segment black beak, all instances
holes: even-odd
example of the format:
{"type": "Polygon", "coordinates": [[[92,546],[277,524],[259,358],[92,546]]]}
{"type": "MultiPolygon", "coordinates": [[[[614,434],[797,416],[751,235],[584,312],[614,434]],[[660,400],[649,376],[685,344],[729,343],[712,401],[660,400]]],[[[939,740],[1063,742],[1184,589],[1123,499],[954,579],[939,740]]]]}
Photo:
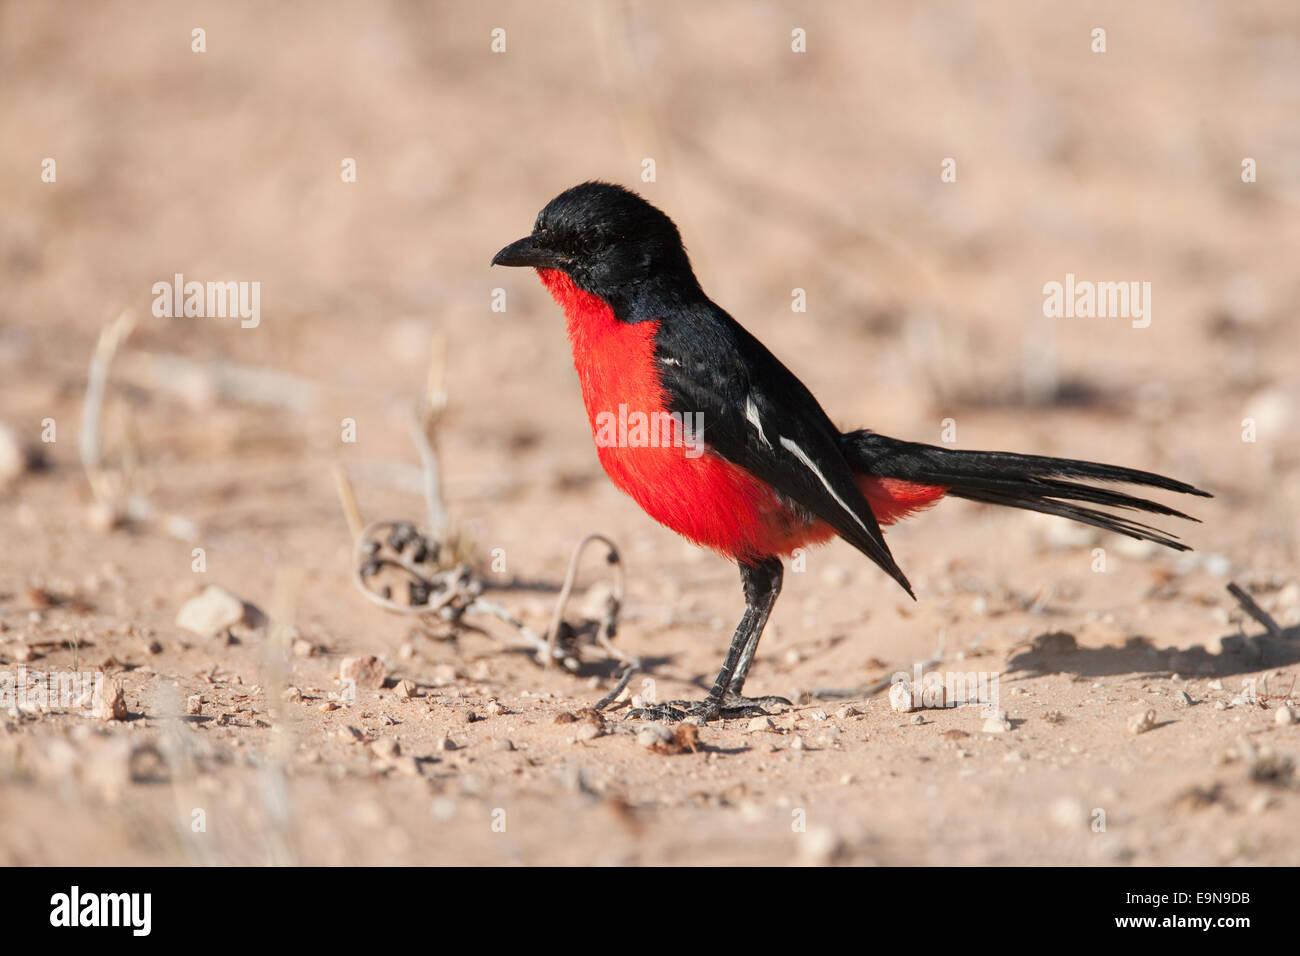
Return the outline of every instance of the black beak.
{"type": "Polygon", "coordinates": [[[540,246],[535,240],[534,236],[530,235],[512,243],[499,251],[493,258],[491,264],[516,267],[561,268],[564,263],[559,255],[540,246]]]}

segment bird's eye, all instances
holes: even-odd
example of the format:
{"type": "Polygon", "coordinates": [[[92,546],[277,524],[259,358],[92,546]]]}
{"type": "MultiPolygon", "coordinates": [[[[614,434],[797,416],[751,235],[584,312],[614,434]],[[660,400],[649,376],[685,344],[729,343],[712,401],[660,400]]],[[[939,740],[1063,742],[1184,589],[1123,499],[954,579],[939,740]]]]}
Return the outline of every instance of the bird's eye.
{"type": "Polygon", "coordinates": [[[589,254],[599,251],[602,246],[602,241],[600,236],[595,233],[588,233],[582,237],[581,243],[583,251],[589,254]]]}

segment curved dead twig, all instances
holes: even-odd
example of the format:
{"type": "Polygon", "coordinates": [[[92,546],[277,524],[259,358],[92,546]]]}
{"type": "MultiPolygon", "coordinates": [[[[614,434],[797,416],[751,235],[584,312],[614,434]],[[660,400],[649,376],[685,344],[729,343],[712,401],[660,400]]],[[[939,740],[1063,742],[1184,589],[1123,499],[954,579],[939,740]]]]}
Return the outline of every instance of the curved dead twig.
{"type": "Polygon", "coordinates": [[[615,701],[628,685],[632,677],[641,670],[638,660],[628,660],[618,683],[610,692],[593,706],[594,710],[599,711],[603,710],[615,701]]]}
{"type": "Polygon", "coordinates": [[[567,650],[557,647],[563,623],[563,612],[574,585],[581,553],[595,540],[607,547],[607,562],[616,566],[611,594],[596,628],[595,641],[608,655],[625,663],[625,673],[604,707],[625,688],[639,662],[618,650],[611,641],[623,602],[624,571],[616,544],[603,534],[585,536],[573,553],[547,636],[537,635],[503,605],[481,598],[484,582],[473,575],[467,562],[455,560],[463,551],[442,496],[443,482],[435,443],[437,427],[448,403],[445,385],[445,341],[440,334],[434,338],[423,398],[409,416],[408,425],[420,457],[428,532],[407,521],[385,520],[362,526],[361,514],[349,476],[341,464],[335,466],[335,482],[354,547],[353,584],[370,602],[390,612],[439,620],[474,628],[462,618],[471,612],[495,616],[519,634],[547,668],[558,655],[568,664],[574,664],[567,650]],[[410,598],[406,604],[370,586],[369,580],[387,568],[399,570],[409,578],[410,598]],[[405,552],[413,542],[419,543],[410,560],[405,552]]]}
{"type": "Polygon", "coordinates": [[[481,585],[473,579],[467,566],[460,565],[431,577],[399,555],[395,557],[380,555],[366,549],[380,540],[379,532],[384,529],[393,530],[410,523],[396,520],[381,520],[369,523],[357,537],[354,544],[355,560],[352,579],[354,584],[368,600],[394,613],[423,615],[436,614],[460,597],[466,599],[466,610],[481,590],[481,585]],[[437,599],[424,604],[401,604],[371,589],[366,582],[366,578],[373,575],[374,570],[385,566],[398,568],[427,588],[430,595],[441,593],[437,599]]]}
{"type": "MultiPolygon", "coordinates": [[[[493,616],[512,627],[547,667],[552,660],[565,657],[565,651],[557,646],[559,630],[563,623],[563,610],[572,591],[581,554],[593,541],[601,541],[608,549],[606,560],[616,567],[614,585],[605,615],[598,625],[595,640],[609,655],[633,670],[639,667],[639,661],[623,653],[611,641],[623,600],[624,584],[622,565],[617,547],[606,535],[590,534],[575,548],[547,637],[539,635],[502,605],[482,597],[483,585],[464,563],[432,575],[401,554],[381,554],[385,541],[400,529],[427,542],[433,540],[408,521],[379,520],[366,525],[355,539],[352,582],[368,601],[392,613],[456,620],[467,614],[476,613],[493,616]],[[401,603],[373,589],[367,581],[385,567],[398,569],[423,588],[432,600],[423,604],[401,603]]],[[[627,673],[613,696],[621,692],[631,674],[627,673]]]]}
{"type": "Polygon", "coordinates": [[[88,370],[86,391],[83,402],[83,413],[79,437],[79,452],[83,468],[86,473],[96,499],[118,509],[122,507],[118,497],[124,493],[111,488],[102,466],[102,443],[101,434],[102,412],[108,384],[110,364],[121,346],[131,334],[136,324],[136,316],[129,310],[123,310],[117,318],[102,329],[97,341],[88,370]]]}
{"type": "Polygon", "coordinates": [[[581,556],[590,544],[599,541],[607,547],[606,562],[614,566],[614,582],[610,604],[597,632],[596,640],[608,653],[627,664],[632,664],[634,660],[615,648],[609,638],[616,625],[617,617],[622,605],[624,586],[624,569],[618,549],[611,539],[601,533],[592,533],[583,538],[572,553],[562,588],[546,636],[548,651],[544,660],[544,666],[549,667],[556,654],[556,645],[563,622],[563,612],[573,589],[581,556]]]}

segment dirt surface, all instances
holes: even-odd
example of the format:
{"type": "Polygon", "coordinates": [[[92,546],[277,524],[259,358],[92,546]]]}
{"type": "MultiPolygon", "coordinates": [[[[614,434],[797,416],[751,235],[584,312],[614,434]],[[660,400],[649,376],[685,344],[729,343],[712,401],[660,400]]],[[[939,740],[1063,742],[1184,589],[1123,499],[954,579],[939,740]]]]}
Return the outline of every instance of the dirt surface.
{"type": "MultiPolygon", "coordinates": [[[[159,4],[0,4],[0,191],[0,413],[8,439],[44,461],[8,465],[0,509],[0,674],[96,672],[124,689],[125,719],[102,720],[77,702],[0,709],[0,861],[6,864],[355,863],[1294,864],[1300,724],[1278,721],[1300,670],[1297,240],[1300,232],[1300,15],[1293,4],[873,5],[869,16],[841,4],[159,4]],[[643,663],[628,692],[667,700],[706,692],[743,606],[735,567],[656,526],[605,480],[593,451],[558,310],[530,274],[486,265],[564,187],[595,176],[634,186],[677,219],[704,287],[804,379],[838,423],[911,439],[1105,460],[1174,475],[1215,493],[1188,506],[1203,524],[1162,521],[1196,549],[1182,556],[1043,518],[949,501],[888,534],[917,591],[916,603],[844,543],[810,552],[787,579],[746,690],[795,700],[791,710],[652,739],[619,702],[598,719],[583,712],[614,687],[619,665],[590,643],[575,648],[576,672],[540,668],[514,628],[479,614],[461,631],[378,609],[349,583],[355,561],[333,474],[342,463],[365,518],[423,520],[419,462],[407,423],[442,337],[448,405],[436,431],[447,502],[490,598],[542,633],[577,540],[600,531],[620,545],[628,591],[614,644],[643,663]],[[84,474],[77,446],[95,341],[125,309],[137,324],[113,357],[102,412],[106,488],[129,476],[134,516],[115,525],[84,474]],[[861,690],[938,653],[938,673],[996,675],[1001,721],[970,705],[903,713],[861,690]],[[1044,317],[1044,283],[1079,279],[1151,282],[1151,321],[1044,317]],[[261,320],[154,317],[153,283],[187,280],[261,282],[261,320]],[[274,619],[200,636],[176,624],[182,605],[215,584],[274,619]],[[1283,629],[1267,641],[1224,588],[1237,580],[1283,629]],[[380,658],[384,687],[340,682],[345,658],[380,658]],[[807,30],[807,53],[791,51],[792,29],[807,30]]],[[[569,619],[611,569],[587,556],[569,619]]]]}

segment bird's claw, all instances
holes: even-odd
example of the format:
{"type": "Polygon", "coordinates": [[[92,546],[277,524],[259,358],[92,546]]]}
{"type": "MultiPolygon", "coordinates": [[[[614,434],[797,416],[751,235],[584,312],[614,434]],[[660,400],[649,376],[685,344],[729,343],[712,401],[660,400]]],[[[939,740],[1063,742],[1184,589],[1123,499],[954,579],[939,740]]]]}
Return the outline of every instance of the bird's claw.
{"type": "Polygon", "coordinates": [[[624,719],[657,721],[668,723],[676,723],[692,718],[697,718],[706,722],[721,719],[730,719],[770,715],[768,708],[787,708],[793,705],[784,698],[772,696],[749,698],[729,693],[719,700],[710,696],[701,701],[673,701],[649,707],[631,709],[624,719]]]}

